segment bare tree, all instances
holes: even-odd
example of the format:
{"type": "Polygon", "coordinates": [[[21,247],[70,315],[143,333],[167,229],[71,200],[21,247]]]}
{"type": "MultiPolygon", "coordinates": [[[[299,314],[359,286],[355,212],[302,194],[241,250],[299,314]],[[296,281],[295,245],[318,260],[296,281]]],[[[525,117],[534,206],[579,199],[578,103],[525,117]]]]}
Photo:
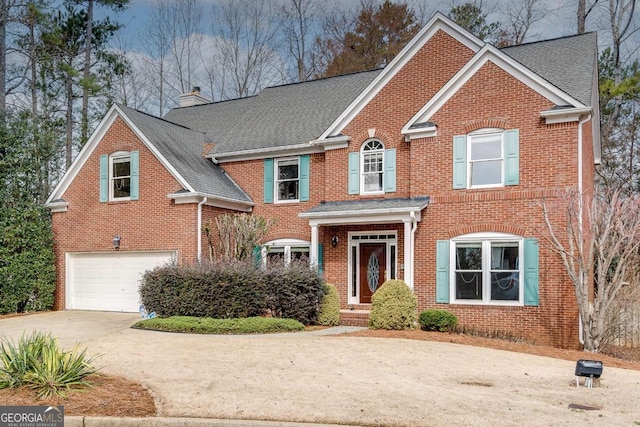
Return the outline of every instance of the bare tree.
{"type": "Polygon", "coordinates": [[[200,33],[201,9],[195,0],[171,0],[168,9],[169,14],[167,18],[170,25],[171,56],[173,56],[174,76],[177,82],[180,93],[185,93],[191,89],[193,81],[194,63],[201,38],[200,33]]]}
{"type": "Polygon", "coordinates": [[[225,214],[215,218],[215,228],[217,233],[214,232],[214,221],[209,220],[203,225],[202,230],[206,237],[209,245],[210,255],[210,262],[215,260],[215,250],[216,242],[218,245],[218,253],[221,259],[225,261],[234,260],[247,260],[252,254],[254,249],[268,232],[273,224],[272,220],[253,215],[238,213],[240,214],[225,214]]]}
{"type": "Polygon", "coordinates": [[[509,3],[504,13],[505,17],[502,24],[502,28],[499,34],[497,45],[499,46],[518,45],[524,42],[532,26],[546,18],[549,14],[554,12],[548,6],[544,0],[518,0],[513,2],[509,3]]]}
{"type": "Polygon", "coordinates": [[[253,95],[266,86],[275,82],[281,74],[282,65],[275,52],[278,23],[278,17],[267,0],[236,0],[223,2],[214,12],[214,32],[218,39],[217,47],[221,55],[225,74],[229,76],[231,86],[222,96],[226,98],[242,97],[253,95]]]}
{"type": "Polygon", "coordinates": [[[153,6],[149,23],[141,38],[142,43],[148,56],[147,59],[147,64],[153,72],[154,77],[152,83],[157,94],[158,114],[163,117],[166,101],[166,89],[165,85],[167,77],[167,59],[171,47],[171,43],[169,31],[170,25],[168,0],[155,0],[153,6]]]}
{"type": "Polygon", "coordinates": [[[547,242],[549,247],[561,257],[567,273],[573,284],[583,331],[584,347],[585,351],[596,352],[602,350],[610,338],[607,333],[611,328],[611,321],[615,318],[613,310],[624,286],[640,287],[640,196],[626,196],[619,190],[595,195],[588,204],[583,202],[585,195],[573,193],[568,194],[566,199],[566,224],[560,224],[558,218],[553,216],[546,202],[539,202],[547,228],[547,242]]]}
{"type": "Polygon", "coordinates": [[[578,0],[577,15],[577,34],[584,34],[586,27],[586,20],[598,3],[599,0],[591,0],[589,3],[588,0],[578,0]]]}
{"type": "Polygon", "coordinates": [[[282,6],[282,30],[289,54],[295,63],[295,81],[301,82],[310,79],[316,70],[316,56],[312,49],[313,43],[317,36],[317,26],[315,21],[320,11],[317,0],[290,0],[282,6]]]}

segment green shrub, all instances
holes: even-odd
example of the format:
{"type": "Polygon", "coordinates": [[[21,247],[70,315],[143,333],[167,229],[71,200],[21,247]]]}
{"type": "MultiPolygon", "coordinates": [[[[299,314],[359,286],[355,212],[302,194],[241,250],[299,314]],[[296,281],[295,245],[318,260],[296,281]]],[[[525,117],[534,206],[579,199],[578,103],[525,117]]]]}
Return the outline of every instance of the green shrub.
{"type": "Polygon", "coordinates": [[[48,398],[54,395],[65,396],[67,391],[74,387],[91,385],[85,378],[97,371],[91,364],[94,360],[86,358],[86,349],[80,351],[77,347],[70,351],[63,351],[58,347],[57,340],[49,334],[34,332],[30,337],[22,336],[17,344],[4,338],[0,342],[0,388],[15,388],[23,386],[35,389],[39,398],[48,398]]]}
{"type": "Polygon", "coordinates": [[[320,304],[320,311],[317,324],[325,326],[337,326],[340,322],[340,312],[339,295],[336,287],[331,284],[326,284],[323,286],[324,294],[320,304]]]}
{"type": "Polygon", "coordinates": [[[282,319],[258,317],[235,319],[222,319],[202,318],[182,316],[175,316],[167,318],[156,318],[140,321],[135,324],[133,328],[162,331],[205,334],[255,334],[281,332],[291,332],[304,330],[304,325],[296,320],[290,319],[282,319]]]}
{"type": "Polygon", "coordinates": [[[419,316],[419,321],[422,329],[429,331],[437,331],[444,332],[453,330],[457,324],[457,317],[445,310],[433,309],[422,311],[419,316]]]}
{"type": "Polygon", "coordinates": [[[313,324],[317,322],[321,299],[323,294],[321,277],[306,265],[295,263],[289,266],[272,267],[266,270],[257,268],[252,261],[222,263],[211,265],[197,265],[187,266],[168,265],[159,267],[144,274],[140,291],[141,299],[147,312],[155,312],[160,317],[183,316],[221,318],[244,318],[265,316],[294,319],[304,324],[313,324]]]}
{"type": "Polygon", "coordinates": [[[382,285],[372,296],[372,304],[369,325],[372,329],[389,329],[393,330],[410,329],[414,328],[417,318],[417,298],[403,280],[389,280],[382,285]]]}

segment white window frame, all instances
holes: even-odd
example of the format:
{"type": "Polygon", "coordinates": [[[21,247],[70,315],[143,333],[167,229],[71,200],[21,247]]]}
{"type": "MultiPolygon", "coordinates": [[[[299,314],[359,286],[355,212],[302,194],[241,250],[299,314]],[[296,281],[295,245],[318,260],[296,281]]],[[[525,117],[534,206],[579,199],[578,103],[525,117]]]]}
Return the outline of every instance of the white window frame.
{"type": "Polygon", "coordinates": [[[385,155],[385,147],[383,142],[377,139],[371,139],[362,144],[360,151],[360,194],[369,195],[384,194],[384,177],[385,155]],[[366,191],[365,180],[365,156],[374,154],[380,154],[381,162],[381,171],[376,173],[382,177],[382,184],[380,190],[366,191]],[[364,150],[371,144],[379,144],[379,148],[371,150],[364,150]]]}
{"type": "Polygon", "coordinates": [[[277,239],[265,243],[261,248],[261,254],[262,266],[266,267],[269,251],[274,248],[283,248],[283,255],[285,266],[290,266],[292,249],[302,248],[306,248],[310,254],[311,243],[308,241],[297,239],[277,239]]]}
{"type": "Polygon", "coordinates": [[[287,157],[285,158],[278,158],[274,159],[274,203],[294,203],[300,201],[300,157],[287,157]],[[279,180],[279,169],[280,163],[292,162],[295,161],[297,165],[298,171],[298,176],[297,180],[298,184],[297,191],[297,198],[293,199],[285,199],[281,200],[279,190],[279,183],[286,181],[295,181],[294,179],[284,180],[279,180]]]}
{"type": "Polygon", "coordinates": [[[449,267],[450,281],[450,303],[455,304],[480,305],[493,305],[524,306],[524,238],[520,236],[504,233],[491,232],[489,233],[473,233],[454,237],[450,242],[449,267]],[[518,243],[518,300],[491,300],[491,243],[518,243]],[[483,278],[482,299],[456,299],[456,247],[458,243],[481,243],[482,247],[482,276],[483,278]]]}
{"type": "MultiPolygon", "coordinates": [[[[114,193],[115,177],[113,176],[114,166],[115,163],[124,163],[128,161],[130,165],[130,173],[129,178],[131,183],[131,152],[118,151],[120,152],[112,153],[109,157],[109,201],[124,201],[131,200],[131,196],[125,197],[115,197],[114,193]]],[[[124,177],[118,177],[119,180],[124,177]]]]}
{"type": "Polygon", "coordinates": [[[398,233],[394,230],[382,230],[373,232],[348,232],[348,238],[349,242],[348,247],[348,264],[347,268],[348,280],[348,292],[347,297],[348,305],[353,305],[360,304],[360,292],[358,284],[360,283],[360,269],[358,264],[360,256],[360,243],[377,243],[386,242],[386,249],[387,253],[386,260],[385,277],[384,281],[397,278],[399,273],[398,268],[398,233]],[[395,247],[395,258],[392,266],[391,248],[395,247]],[[385,236],[394,236],[392,237],[381,238],[375,236],[385,236]],[[391,277],[392,270],[395,271],[395,277],[391,277]],[[365,241],[361,236],[368,236],[365,241]],[[354,267],[355,269],[355,283],[354,278],[354,267]],[[353,253],[355,251],[355,260],[353,253]]]}
{"type": "Polygon", "coordinates": [[[467,188],[474,189],[504,187],[505,185],[505,158],[504,135],[504,130],[497,128],[485,128],[468,134],[467,137],[467,188]],[[499,158],[476,160],[472,160],[472,146],[475,139],[479,137],[486,137],[493,135],[500,136],[500,150],[501,154],[499,158]],[[472,167],[474,163],[481,163],[488,161],[501,161],[500,172],[500,182],[496,183],[479,185],[473,185],[472,167]]]}

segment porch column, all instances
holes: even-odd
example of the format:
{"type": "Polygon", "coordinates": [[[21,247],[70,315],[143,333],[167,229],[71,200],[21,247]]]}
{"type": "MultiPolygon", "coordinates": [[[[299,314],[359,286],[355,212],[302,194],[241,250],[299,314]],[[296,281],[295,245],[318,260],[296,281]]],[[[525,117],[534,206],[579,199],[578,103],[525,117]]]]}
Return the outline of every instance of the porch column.
{"type": "Polygon", "coordinates": [[[413,239],[412,226],[412,220],[403,220],[404,228],[404,280],[407,285],[413,290],[413,264],[414,262],[412,248],[413,239]]]}
{"type": "Polygon", "coordinates": [[[310,223],[311,231],[311,240],[309,258],[310,256],[310,264],[316,268],[317,268],[318,258],[318,225],[310,223]]]}

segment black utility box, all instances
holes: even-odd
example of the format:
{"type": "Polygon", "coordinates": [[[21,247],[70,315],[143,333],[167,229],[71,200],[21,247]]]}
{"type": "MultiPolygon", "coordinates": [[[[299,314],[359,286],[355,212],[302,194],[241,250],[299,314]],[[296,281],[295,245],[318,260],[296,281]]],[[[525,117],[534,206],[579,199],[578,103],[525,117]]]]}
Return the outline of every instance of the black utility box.
{"type": "Polygon", "coordinates": [[[577,376],[598,378],[601,376],[603,369],[603,364],[601,361],[589,360],[585,360],[581,359],[576,362],[575,375],[577,376]]]}

